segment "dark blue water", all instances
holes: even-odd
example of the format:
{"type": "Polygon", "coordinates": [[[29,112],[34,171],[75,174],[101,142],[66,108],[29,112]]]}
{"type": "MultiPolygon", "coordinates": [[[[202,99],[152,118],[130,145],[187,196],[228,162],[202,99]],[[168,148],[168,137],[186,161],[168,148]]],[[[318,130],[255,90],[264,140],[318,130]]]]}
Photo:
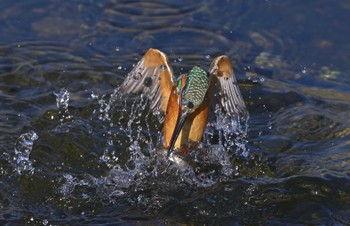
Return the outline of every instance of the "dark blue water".
{"type": "Polygon", "coordinates": [[[3,0],[0,5],[0,221],[1,225],[200,225],[279,225],[283,224],[306,225],[350,225],[350,75],[350,25],[350,3],[346,1],[311,0],[307,1],[159,1],[149,2],[127,1],[55,1],[13,1],[3,0]],[[168,55],[176,76],[195,65],[208,66],[217,55],[226,54],[232,59],[242,94],[250,114],[247,134],[243,130],[234,138],[226,136],[228,131],[208,131],[204,139],[208,151],[203,161],[211,163],[195,169],[167,168],[167,164],[158,157],[156,150],[160,143],[162,126],[148,110],[147,101],[135,97],[121,98],[116,89],[148,48],[158,48],[168,55]],[[226,149],[220,146],[220,137],[230,144],[226,149]]]}

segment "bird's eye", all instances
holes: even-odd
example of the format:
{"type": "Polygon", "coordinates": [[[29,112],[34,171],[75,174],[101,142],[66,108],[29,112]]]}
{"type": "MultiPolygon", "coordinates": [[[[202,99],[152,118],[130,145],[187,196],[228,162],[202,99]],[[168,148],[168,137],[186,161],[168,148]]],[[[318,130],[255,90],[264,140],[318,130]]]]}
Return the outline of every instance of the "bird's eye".
{"type": "Polygon", "coordinates": [[[229,78],[228,77],[224,77],[224,80],[228,80],[229,78]]]}
{"type": "Polygon", "coordinates": [[[191,109],[194,107],[194,104],[191,102],[188,102],[187,106],[190,110],[191,109]]]}

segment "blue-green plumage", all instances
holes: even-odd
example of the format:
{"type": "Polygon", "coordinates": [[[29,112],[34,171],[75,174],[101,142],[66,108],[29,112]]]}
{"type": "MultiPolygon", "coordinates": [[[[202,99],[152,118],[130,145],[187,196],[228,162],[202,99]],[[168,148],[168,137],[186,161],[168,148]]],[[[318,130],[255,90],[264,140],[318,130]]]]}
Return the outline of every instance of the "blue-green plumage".
{"type": "MultiPolygon", "coordinates": [[[[189,110],[196,108],[203,102],[204,98],[209,86],[209,79],[206,71],[201,68],[197,66],[194,66],[190,71],[187,76],[186,86],[184,88],[182,92],[182,104],[189,110]]],[[[178,83],[178,87],[182,87],[181,80],[181,78],[178,83]]]]}

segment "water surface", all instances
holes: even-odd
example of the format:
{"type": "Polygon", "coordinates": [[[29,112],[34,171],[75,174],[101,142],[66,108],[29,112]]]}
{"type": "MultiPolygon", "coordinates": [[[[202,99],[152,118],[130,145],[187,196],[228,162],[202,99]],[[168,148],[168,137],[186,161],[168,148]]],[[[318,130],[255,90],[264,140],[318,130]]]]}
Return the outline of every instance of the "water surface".
{"type": "Polygon", "coordinates": [[[104,0],[100,1],[11,1],[5,0],[0,3],[0,221],[1,225],[70,225],[75,224],[98,225],[157,225],[174,224],[211,225],[350,224],[350,162],[348,154],[350,146],[350,47],[348,39],[350,32],[350,4],[346,1],[311,0],[307,1],[203,1],[157,1],[149,2],[104,0]],[[242,93],[250,114],[247,132],[241,131],[232,137],[228,131],[208,130],[204,140],[208,153],[201,161],[209,164],[199,169],[181,169],[168,166],[155,152],[160,143],[162,126],[148,111],[147,101],[133,97],[121,100],[116,89],[148,48],[157,48],[168,54],[176,76],[197,64],[207,68],[217,55],[226,54],[232,59],[242,93]],[[228,143],[223,149],[221,139],[228,143]]]}

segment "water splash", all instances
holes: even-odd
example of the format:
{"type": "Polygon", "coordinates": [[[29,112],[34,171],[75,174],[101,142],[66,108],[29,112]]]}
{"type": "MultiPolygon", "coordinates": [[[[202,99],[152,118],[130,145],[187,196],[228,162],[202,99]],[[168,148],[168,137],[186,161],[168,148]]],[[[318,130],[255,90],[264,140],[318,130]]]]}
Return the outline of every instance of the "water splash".
{"type": "MultiPolygon", "coordinates": [[[[213,138],[215,134],[218,134],[218,144],[228,150],[235,150],[234,153],[241,156],[248,157],[249,151],[246,147],[248,132],[248,124],[249,116],[239,117],[241,116],[230,116],[224,113],[219,105],[216,105],[214,110],[215,114],[215,120],[212,121],[214,122],[208,123],[206,134],[213,138]]],[[[207,138],[207,145],[216,145],[212,142],[207,138]]]]}
{"type": "MultiPolygon", "coordinates": [[[[157,205],[150,208],[159,208],[165,205],[166,200],[156,200],[152,197],[147,197],[147,188],[161,191],[179,186],[210,187],[238,172],[236,168],[231,165],[231,161],[234,154],[229,150],[244,148],[244,141],[241,147],[237,144],[238,140],[246,131],[242,132],[242,127],[239,121],[224,117],[223,113],[217,112],[215,121],[211,127],[220,132],[222,140],[218,143],[207,139],[207,145],[201,144],[198,150],[191,152],[188,156],[193,164],[181,167],[175,164],[170,164],[158,151],[161,140],[161,125],[155,121],[156,119],[148,109],[149,100],[141,95],[136,98],[130,103],[116,90],[110,95],[104,95],[100,97],[94,94],[90,96],[98,104],[91,118],[100,120],[106,143],[103,153],[100,157],[100,162],[106,165],[109,169],[107,174],[103,176],[82,175],[76,176],[68,174],[63,177],[61,181],[60,193],[64,198],[73,199],[76,194],[87,200],[92,189],[103,199],[110,203],[118,202],[122,197],[135,204],[148,207],[157,201],[157,205]],[[164,184],[161,188],[155,181],[164,184]]],[[[62,102],[61,109],[67,109],[69,96],[65,90],[61,90],[61,94],[62,102]]]]}
{"type": "MultiPolygon", "coordinates": [[[[100,121],[107,122],[105,130],[107,139],[107,145],[103,154],[100,158],[101,162],[106,163],[113,172],[114,177],[121,181],[126,181],[118,177],[127,174],[134,185],[146,177],[152,176],[156,177],[164,173],[164,170],[176,174],[185,182],[201,187],[211,186],[226,177],[238,172],[231,164],[231,158],[236,154],[244,156],[248,156],[248,151],[245,147],[248,127],[247,124],[247,119],[229,117],[222,112],[221,108],[217,108],[215,114],[215,119],[205,132],[209,135],[213,129],[219,137],[218,143],[212,139],[205,139],[207,146],[200,147],[204,152],[193,151],[189,157],[196,165],[192,167],[186,167],[172,166],[166,169],[167,164],[164,160],[164,157],[159,155],[156,143],[161,143],[161,132],[160,125],[156,126],[156,133],[152,133],[152,129],[149,123],[153,117],[148,109],[148,99],[141,95],[135,98],[131,105],[124,101],[124,106],[120,106],[121,99],[123,99],[117,88],[109,99],[104,96],[100,99],[96,98],[100,106],[98,111],[100,121]],[[124,162],[120,162],[115,156],[117,150],[112,146],[116,143],[128,150],[128,160],[124,162]],[[123,138],[117,138],[121,135],[113,133],[113,127],[118,127],[119,132],[123,134],[123,138]],[[115,103],[119,104],[118,108],[113,108],[115,103]],[[118,119],[113,119],[113,115],[117,115],[118,119]]],[[[214,132],[210,135],[214,136],[214,132]]]]}
{"type": "Polygon", "coordinates": [[[68,119],[72,119],[73,117],[68,111],[70,95],[68,91],[64,88],[63,88],[57,93],[53,92],[56,97],[56,103],[57,107],[59,110],[60,118],[61,116],[60,121],[62,122],[68,119]]]}
{"type": "MultiPolygon", "coordinates": [[[[147,146],[147,153],[155,148],[154,140],[154,136],[151,135],[150,125],[147,119],[149,119],[151,112],[146,110],[149,101],[143,97],[135,99],[131,106],[127,105],[126,100],[122,101],[121,102],[122,96],[117,88],[109,98],[103,97],[97,100],[101,108],[94,113],[98,113],[98,119],[105,123],[104,128],[106,140],[106,146],[103,154],[100,159],[101,161],[105,163],[112,169],[118,161],[118,157],[115,157],[116,151],[116,146],[121,147],[127,147],[131,158],[142,155],[141,146],[147,146]],[[130,106],[132,110],[128,110],[128,106],[130,106]],[[123,103],[122,107],[119,103],[123,103]],[[121,133],[124,136],[120,136],[121,133]],[[116,115],[117,119],[114,118],[116,115]]],[[[129,163],[135,160],[131,159],[129,163]]]]}
{"type": "Polygon", "coordinates": [[[35,140],[39,138],[37,134],[33,131],[29,131],[29,132],[22,134],[17,140],[15,144],[15,149],[14,147],[15,155],[14,160],[15,168],[16,172],[20,175],[24,173],[28,173],[30,174],[34,173],[34,169],[32,166],[32,162],[29,158],[32,151],[33,145],[35,140]]]}
{"type": "Polygon", "coordinates": [[[118,159],[116,155],[115,145],[122,146],[123,141],[115,139],[116,133],[114,132],[116,129],[119,131],[123,130],[121,124],[120,124],[123,120],[126,107],[124,106],[120,108],[115,107],[118,103],[122,102],[120,96],[118,89],[115,89],[111,96],[109,97],[105,95],[99,96],[93,93],[91,95],[92,99],[97,101],[99,108],[93,111],[93,115],[100,121],[104,131],[103,135],[106,139],[106,144],[103,155],[100,157],[100,161],[106,164],[109,168],[113,168],[113,166],[117,163],[118,159]],[[118,111],[119,119],[117,120],[117,124],[114,124],[113,119],[114,114],[115,114],[114,110],[118,111]]]}

